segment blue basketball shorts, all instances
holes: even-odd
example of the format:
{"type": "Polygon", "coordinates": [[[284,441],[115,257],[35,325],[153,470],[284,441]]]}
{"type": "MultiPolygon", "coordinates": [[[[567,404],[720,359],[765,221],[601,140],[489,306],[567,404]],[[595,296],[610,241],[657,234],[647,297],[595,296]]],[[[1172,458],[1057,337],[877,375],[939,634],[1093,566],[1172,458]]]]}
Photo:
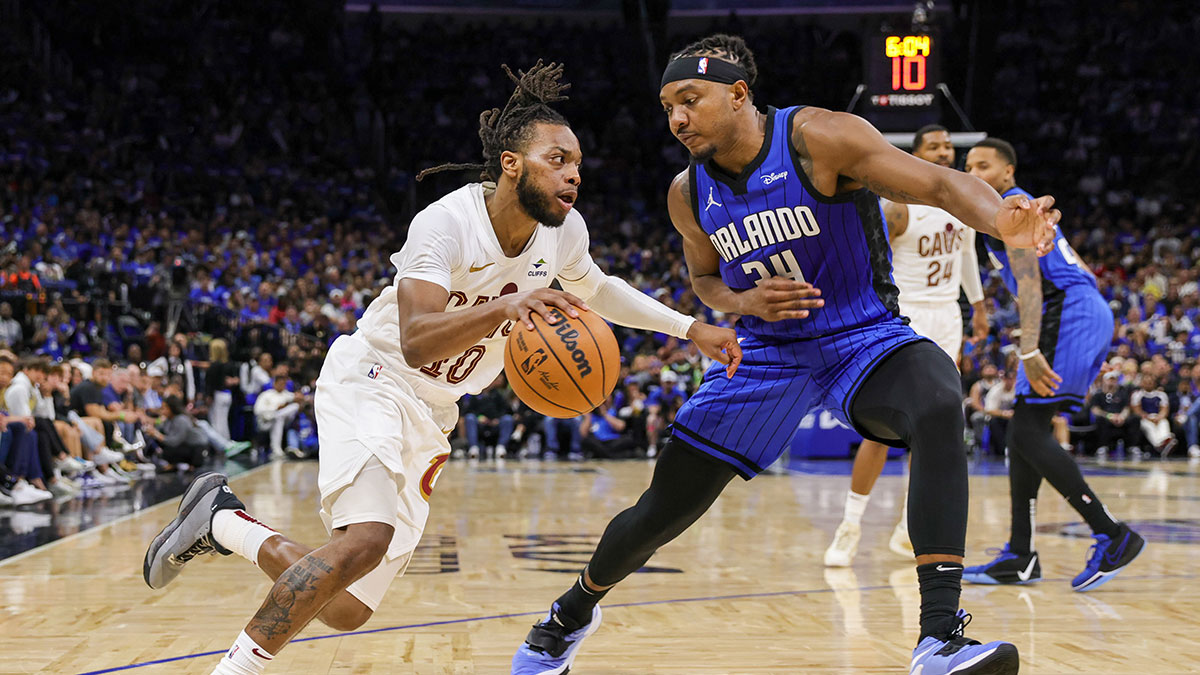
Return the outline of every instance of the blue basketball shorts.
{"type": "Polygon", "coordinates": [[[1015,389],[1017,400],[1035,404],[1058,404],[1062,410],[1073,412],[1082,407],[1090,387],[1098,375],[1111,347],[1114,328],[1114,317],[1107,303],[1099,293],[1089,288],[1072,291],[1068,289],[1058,301],[1045,302],[1039,348],[1053,369],[1063,380],[1056,393],[1048,397],[1039,396],[1029,384],[1023,363],[1019,368],[1015,389]]]}
{"type": "Polygon", "coordinates": [[[672,429],[673,437],[728,464],[744,478],[748,480],[778,459],[787,447],[802,418],[811,411],[827,409],[840,421],[853,427],[868,438],[874,438],[857,427],[850,418],[850,405],[861,384],[882,360],[903,345],[927,339],[916,334],[902,319],[897,318],[819,338],[792,341],[764,340],[739,328],[743,359],[733,378],[726,378],[724,366],[716,362],[707,371],[696,393],[677,412],[672,429]]]}

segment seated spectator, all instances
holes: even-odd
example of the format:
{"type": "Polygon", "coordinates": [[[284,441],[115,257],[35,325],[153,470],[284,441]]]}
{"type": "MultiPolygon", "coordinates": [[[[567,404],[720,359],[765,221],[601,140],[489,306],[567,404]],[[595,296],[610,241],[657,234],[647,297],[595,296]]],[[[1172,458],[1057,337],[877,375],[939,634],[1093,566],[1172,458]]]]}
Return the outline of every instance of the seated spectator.
{"type": "Polygon", "coordinates": [[[688,398],[688,391],[680,382],[679,374],[668,368],[664,368],[660,373],[658,386],[652,386],[646,402],[647,408],[647,425],[648,441],[647,456],[652,458],[656,455],[661,435],[674,421],[674,414],[688,398]]]}
{"type": "MultiPolygon", "coordinates": [[[[1148,444],[1164,458],[1168,455],[1177,442],[1169,424],[1169,398],[1159,385],[1159,379],[1153,375],[1144,373],[1141,377],[1141,387],[1131,395],[1131,409],[1140,419],[1141,431],[1148,444]]],[[[1141,453],[1135,453],[1136,457],[1141,453]]]]}
{"type": "Polygon", "coordinates": [[[999,385],[992,387],[984,398],[984,412],[988,419],[989,432],[991,439],[991,448],[999,455],[1001,450],[1007,448],[1006,441],[1006,434],[1009,421],[1012,417],[1015,403],[1015,387],[1016,375],[1015,370],[1010,369],[1003,372],[999,385]]]}
{"type": "MultiPolygon", "coordinates": [[[[292,393],[287,391],[288,380],[285,375],[275,375],[272,388],[260,394],[255,402],[254,411],[259,430],[269,430],[270,447],[273,458],[284,457],[285,450],[282,445],[286,429],[296,418],[300,411],[301,404],[307,400],[303,393],[292,393]]],[[[304,457],[299,448],[290,445],[286,450],[287,454],[300,458],[304,457]]]]}
{"type": "Polygon", "coordinates": [[[1121,441],[1126,451],[1131,451],[1137,447],[1139,432],[1139,424],[1130,407],[1130,398],[1128,392],[1119,385],[1120,374],[1111,370],[1102,377],[1100,390],[1094,393],[1089,404],[1090,410],[1097,427],[1097,443],[1096,456],[1102,457],[1115,447],[1117,441],[1121,441]]]}
{"type": "Polygon", "coordinates": [[[480,455],[480,430],[487,432],[496,439],[492,456],[499,459],[506,457],[508,444],[514,432],[514,419],[505,392],[506,384],[502,372],[490,386],[479,394],[472,396],[465,402],[461,418],[468,447],[467,454],[469,459],[477,459],[480,455]]]}
{"type": "Polygon", "coordinates": [[[972,431],[974,448],[980,451],[996,453],[996,447],[1003,447],[995,437],[991,437],[991,448],[983,448],[984,429],[988,421],[985,409],[985,397],[990,390],[1000,384],[999,372],[995,365],[986,362],[980,370],[981,377],[973,383],[968,392],[968,396],[965,403],[968,422],[972,431]]]}
{"type": "Polygon", "coordinates": [[[13,318],[13,309],[11,304],[7,302],[0,302],[0,345],[15,350],[20,350],[23,346],[23,331],[20,323],[13,318]]]}
{"type": "MultiPolygon", "coordinates": [[[[83,419],[93,418],[101,422],[104,432],[104,444],[94,449],[93,453],[89,458],[97,467],[97,477],[101,482],[113,485],[127,484],[128,480],[119,475],[118,471],[111,468],[125,459],[122,454],[111,449],[107,446],[115,443],[114,439],[115,423],[127,421],[127,415],[123,410],[113,409],[105,405],[104,391],[111,383],[114,371],[111,363],[105,359],[98,359],[92,363],[92,378],[81,382],[70,390],[70,401],[72,410],[83,419]]],[[[89,487],[92,481],[84,480],[83,487],[89,487]]]]}
{"type": "Polygon", "coordinates": [[[617,391],[586,417],[590,426],[589,432],[582,442],[583,450],[587,456],[598,459],[622,459],[632,457],[636,454],[637,445],[632,435],[631,421],[632,407],[624,405],[625,392],[617,391]],[[623,417],[622,412],[627,416],[623,417]]]}
{"type": "Polygon", "coordinates": [[[171,470],[178,468],[193,470],[204,463],[209,443],[206,435],[197,425],[195,419],[186,412],[184,401],[177,396],[169,396],[165,402],[165,421],[160,429],[148,427],[146,433],[156,439],[161,449],[161,457],[168,465],[164,469],[171,470]]]}
{"type": "Polygon", "coordinates": [[[1178,438],[1181,429],[1188,446],[1188,456],[1194,458],[1200,458],[1200,383],[1195,378],[1195,374],[1200,368],[1193,367],[1191,377],[1185,379],[1181,378],[1172,401],[1172,408],[1175,414],[1173,427],[1178,438]]]}
{"type": "Polygon", "coordinates": [[[582,450],[582,442],[588,431],[584,424],[585,416],[564,419],[549,417],[545,417],[543,425],[545,451],[542,458],[549,461],[559,460],[561,444],[560,434],[564,432],[569,433],[569,446],[567,457],[568,461],[581,461],[584,457],[582,450]]]}

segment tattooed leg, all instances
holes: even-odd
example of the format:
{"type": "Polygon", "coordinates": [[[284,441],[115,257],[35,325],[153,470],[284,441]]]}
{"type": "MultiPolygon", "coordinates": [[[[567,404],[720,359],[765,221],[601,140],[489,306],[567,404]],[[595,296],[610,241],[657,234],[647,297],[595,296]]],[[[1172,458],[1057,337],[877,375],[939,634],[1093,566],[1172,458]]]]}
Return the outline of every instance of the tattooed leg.
{"type": "MultiPolygon", "coordinates": [[[[291,540],[283,536],[274,536],[267,540],[260,549],[257,562],[260,569],[274,581],[278,580],[291,566],[315,550],[311,547],[291,540]]],[[[373,611],[348,591],[343,591],[335,596],[321,611],[316,618],[329,627],[341,631],[355,630],[370,618],[373,611]]],[[[334,532],[336,537],[342,532],[334,532]]]]}
{"type": "Polygon", "coordinates": [[[393,527],[379,523],[362,523],[348,526],[344,531],[336,531],[328,544],[304,555],[281,574],[261,607],[245,629],[247,634],[264,649],[274,655],[352,583],[375,567],[382,558],[391,539],[393,527]]]}

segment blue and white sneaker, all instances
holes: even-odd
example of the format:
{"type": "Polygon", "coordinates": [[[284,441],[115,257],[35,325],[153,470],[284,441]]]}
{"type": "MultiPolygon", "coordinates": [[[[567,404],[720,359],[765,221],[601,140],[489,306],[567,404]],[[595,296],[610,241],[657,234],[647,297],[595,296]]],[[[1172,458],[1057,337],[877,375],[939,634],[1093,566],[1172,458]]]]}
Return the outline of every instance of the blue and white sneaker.
{"type": "Polygon", "coordinates": [[[1096,542],[1089,550],[1088,559],[1084,570],[1072,580],[1072,589],[1080,592],[1092,590],[1104,584],[1115,576],[1138,556],[1145,547],[1145,540],[1124,523],[1120,523],[1120,531],[1114,539],[1100,533],[1094,536],[1096,542]]]}
{"type": "Polygon", "coordinates": [[[1010,643],[997,641],[984,644],[964,636],[963,632],[972,616],[961,609],[956,614],[958,625],[945,640],[932,636],[925,637],[915,649],[909,675],[1015,675],[1019,670],[1019,655],[1016,646],[1010,643]]]}
{"type": "Polygon", "coordinates": [[[556,603],[543,621],[533,626],[524,643],[513,656],[511,675],[564,675],[568,673],[583,640],[597,630],[601,622],[601,611],[599,606],[594,607],[591,620],[588,624],[570,632],[559,620],[556,615],[558,607],[556,603]]]}
{"type": "Polygon", "coordinates": [[[1039,581],[1042,577],[1038,553],[1020,554],[1012,552],[1007,542],[1001,549],[988,549],[986,553],[997,556],[991,561],[984,564],[964,568],[962,577],[964,581],[977,584],[1027,584],[1039,581]]]}

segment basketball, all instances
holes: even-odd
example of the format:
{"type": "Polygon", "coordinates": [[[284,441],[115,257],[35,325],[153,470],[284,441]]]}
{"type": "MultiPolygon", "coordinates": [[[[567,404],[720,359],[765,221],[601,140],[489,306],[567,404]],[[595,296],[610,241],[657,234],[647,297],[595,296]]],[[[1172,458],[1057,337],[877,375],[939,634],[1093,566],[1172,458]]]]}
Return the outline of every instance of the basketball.
{"type": "Polygon", "coordinates": [[[596,312],[580,310],[577,318],[568,317],[555,307],[549,312],[559,320],[551,326],[538,314],[532,314],[533,330],[528,330],[523,322],[517,323],[507,340],[504,356],[505,372],[510,386],[520,399],[536,412],[556,418],[570,418],[589,412],[603,402],[615,387],[620,367],[620,356],[616,339],[606,322],[596,312]]]}

